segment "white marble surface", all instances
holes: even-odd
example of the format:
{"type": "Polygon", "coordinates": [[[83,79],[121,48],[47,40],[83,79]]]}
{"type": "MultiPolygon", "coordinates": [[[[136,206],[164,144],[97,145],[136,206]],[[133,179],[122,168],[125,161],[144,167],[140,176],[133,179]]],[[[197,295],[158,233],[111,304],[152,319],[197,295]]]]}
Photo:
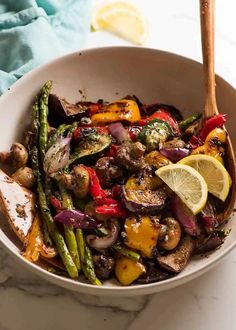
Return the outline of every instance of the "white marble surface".
{"type": "MultiPolygon", "coordinates": [[[[73,329],[88,330],[92,329],[101,330],[155,330],[159,329],[166,330],[235,330],[236,318],[235,308],[236,304],[236,251],[231,252],[215,269],[183,286],[169,291],[146,297],[126,298],[113,298],[88,296],[74,293],[52,285],[22,268],[17,264],[0,247],[0,330],[55,330],[73,329]]],[[[142,8],[148,20],[150,29],[150,35],[147,46],[170,51],[199,60],[201,59],[200,37],[197,0],[136,0],[135,2],[142,8]]],[[[236,4],[235,0],[217,0],[216,31],[216,71],[236,87],[236,22],[235,18],[236,4]]],[[[87,47],[109,45],[123,45],[127,43],[104,32],[90,34],[87,47]]]]}

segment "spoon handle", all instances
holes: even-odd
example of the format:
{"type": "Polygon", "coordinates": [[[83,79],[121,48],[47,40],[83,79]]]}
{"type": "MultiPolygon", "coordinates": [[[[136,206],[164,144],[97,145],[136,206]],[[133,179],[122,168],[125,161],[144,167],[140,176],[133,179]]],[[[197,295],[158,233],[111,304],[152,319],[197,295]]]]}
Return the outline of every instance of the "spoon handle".
{"type": "Polygon", "coordinates": [[[215,0],[200,0],[200,7],[201,27],[202,49],[203,61],[203,65],[205,84],[205,88],[206,96],[205,101],[204,116],[209,117],[218,114],[217,103],[216,104],[215,84],[214,61],[214,18],[215,0]]]}

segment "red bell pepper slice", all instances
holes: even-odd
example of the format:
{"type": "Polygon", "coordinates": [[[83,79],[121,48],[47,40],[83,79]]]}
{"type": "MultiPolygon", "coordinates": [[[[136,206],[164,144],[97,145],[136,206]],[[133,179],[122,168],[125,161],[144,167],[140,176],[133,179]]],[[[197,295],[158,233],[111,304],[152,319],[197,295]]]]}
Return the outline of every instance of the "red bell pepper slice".
{"type": "Polygon", "coordinates": [[[95,170],[89,167],[83,166],[87,171],[89,175],[90,181],[90,193],[93,199],[103,199],[107,197],[107,193],[102,189],[97,175],[95,170]]]}
{"type": "Polygon", "coordinates": [[[213,130],[218,127],[221,128],[225,124],[227,116],[226,114],[221,114],[214,116],[207,119],[205,121],[203,124],[202,128],[199,133],[198,136],[200,139],[200,140],[204,142],[209,133],[213,130]]]}
{"type": "Polygon", "coordinates": [[[99,214],[109,215],[118,218],[126,218],[128,215],[127,211],[123,208],[121,204],[115,201],[114,201],[115,203],[111,205],[104,205],[96,207],[96,212],[99,214]]]}
{"type": "Polygon", "coordinates": [[[62,205],[61,201],[57,198],[54,196],[52,195],[49,197],[49,201],[50,203],[56,211],[57,213],[61,211],[62,209],[62,205]]]}
{"type": "Polygon", "coordinates": [[[227,115],[225,114],[220,114],[209,118],[204,121],[201,129],[197,135],[192,136],[189,142],[189,143],[192,148],[196,148],[201,145],[203,145],[209,133],[217,127],[222,128],[224,124],[226,121],[227,115]]]}

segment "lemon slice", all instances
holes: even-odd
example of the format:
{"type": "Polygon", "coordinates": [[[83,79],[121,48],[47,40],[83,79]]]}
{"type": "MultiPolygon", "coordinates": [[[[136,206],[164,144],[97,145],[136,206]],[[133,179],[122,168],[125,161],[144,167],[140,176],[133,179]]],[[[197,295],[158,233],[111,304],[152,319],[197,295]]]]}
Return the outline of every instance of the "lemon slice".
{"type": "Polygon", "coordinates": [[[195,214],[201,211],[205,205],[207,200],[208,192],[207,185],[203,177],[193,168],[187,165],[179,164],[171,164],[160,168],[155,172],[169,187],[173,191],[178,195],[181,199],[191,210],[195,214]]]}
{"type": "Polygon", "coordinates": [[[141,12],[134,6],[130,3],[122,1],[106,1],[97,8],[94,12],[92,19],[92,27],[95,31],[102,29],[107,30],[114,34],[127,40],[135,44],[143,45],[147,37],[147,24],[141,12]]]}
{"type": "Polygon", "coordinates": [[[198,155],[191,155],[180,160],[177,164],[183,164],[188,165],[197,170],[204,178],[206,182],[208,187],[208,191],[221,200],[225,201],[229,193],[230,188],[232,182],[229,174],[223,165],[215,158],[211,156],[207,155],[200,154],[198,155]]]}

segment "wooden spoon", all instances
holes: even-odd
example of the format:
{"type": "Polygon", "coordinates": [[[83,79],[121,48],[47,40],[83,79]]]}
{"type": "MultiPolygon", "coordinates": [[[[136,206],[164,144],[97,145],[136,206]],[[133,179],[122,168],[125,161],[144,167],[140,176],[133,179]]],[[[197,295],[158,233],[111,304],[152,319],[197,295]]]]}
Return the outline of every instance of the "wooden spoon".
{"type": "MultiPolygon", "coordinates": [[[[219,113],[217,106],[216,99],[215,87],[214,56],[214,18],[215,0],[200,0],[201,33],[202,47],[203,63],[203,67],[205,83],[205,90],[206,94],[205,98],[204,117],[207,118],[215,115],[219,113]]],[[[227,163],[226,165],[231,177],[232,181],[232,186],[231,191],[226,201],[224,212],[220,215],[219,222],[222,223],[226,221],[231,215],[235,205],[236,197],[236,182],[235,159],[234,152],[230,138],[227,133],[226,150],[226,156],[225,158],[227,163]]]]}

